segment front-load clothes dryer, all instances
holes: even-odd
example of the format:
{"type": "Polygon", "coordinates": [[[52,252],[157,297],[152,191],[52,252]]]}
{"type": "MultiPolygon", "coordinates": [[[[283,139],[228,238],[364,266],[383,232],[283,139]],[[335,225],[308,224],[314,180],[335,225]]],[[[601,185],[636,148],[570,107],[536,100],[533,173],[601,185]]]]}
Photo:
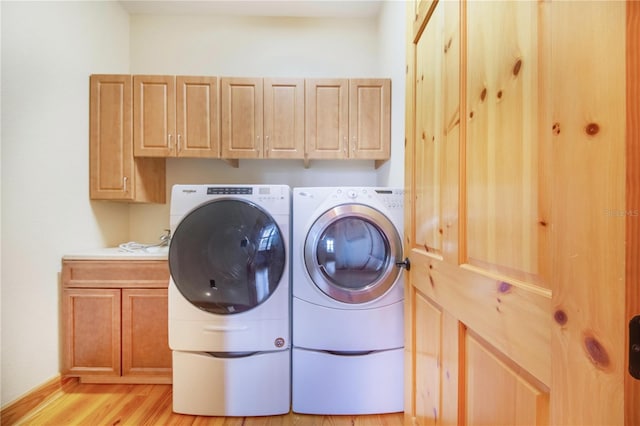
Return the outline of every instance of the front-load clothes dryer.
{"type": "Polygon", "coordinates": [[[403,411],[404,294],[402,268],[403,190],[398,188],[348,187],[312,187],[293,189],[292,268],[292,408],[294,412],[312,414],[367,414],[403,411]]]}
{"type": "Polygon", "coordinates": [[[254,416],[284,414],[290,411],[290,283],[289,260],[291,197],[290,187],[283,185],[177,185],[172,188],[170,212],[171,241],[169,249],[170,283],[168,291],[169,345],[173,352],[173,412],[194,415],[227,416],[254,416]]]}

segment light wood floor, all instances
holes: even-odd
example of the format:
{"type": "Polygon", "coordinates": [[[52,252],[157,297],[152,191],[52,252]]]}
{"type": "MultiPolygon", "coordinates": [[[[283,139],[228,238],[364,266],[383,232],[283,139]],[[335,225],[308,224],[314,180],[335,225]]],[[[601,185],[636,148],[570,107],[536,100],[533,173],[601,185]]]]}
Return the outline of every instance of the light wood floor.
{"type": "Polygon", "coordinates": [[[356,416],[315,416],[292,413],[280,416],[258,417],[209,417],[174,414],[171,409],[172,393],[171,385],[82,384],[75,380],[65,381],[65,385],[41,400],[38,405],[16,418],[16,413],[3,412],[2,425],[51,425],[55,426],[76,425],[189,425],[230,426],[321,426],[399,426],[403,424],[403,413],[378,415],[356,416]]]}

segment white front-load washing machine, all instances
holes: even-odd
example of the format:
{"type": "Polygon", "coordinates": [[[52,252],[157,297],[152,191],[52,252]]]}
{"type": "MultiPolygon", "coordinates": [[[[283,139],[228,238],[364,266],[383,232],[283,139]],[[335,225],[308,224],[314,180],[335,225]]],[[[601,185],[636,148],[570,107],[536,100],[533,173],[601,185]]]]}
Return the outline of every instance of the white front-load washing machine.
{"type": "Polygon", "coordinates": [[[312,187],[293,189],[292,268],[292,408],[294,412],[313,414],[369,414],[403,411],[404,324],[403,253],[402,243],[404,190],[397,188],[351,187],[312,187]]]}
{"type": "Polygon", "coordinates": [[[291,191],[286,185],[175,185],[172,189],[170,212],[171,241],[169,249],[170,280],[168,294],[169,345],[173,352],[173,411],[184,414],[219,416],[254,416],[284,414],[290,412],[290,281],[289,262],[291,191]]]}

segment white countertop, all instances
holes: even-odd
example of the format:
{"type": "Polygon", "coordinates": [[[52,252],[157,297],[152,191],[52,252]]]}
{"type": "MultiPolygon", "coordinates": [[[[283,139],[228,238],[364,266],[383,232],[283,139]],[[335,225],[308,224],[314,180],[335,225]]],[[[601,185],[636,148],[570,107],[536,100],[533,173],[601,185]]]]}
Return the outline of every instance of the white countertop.
{"type": "Polygon", "coordinates": [[[125,251],[117,247],[109,248],[100,248],[68,253],[63,256],[63,260],[168,260],[168,246],[163,247],[150,247],[145,250],[135,250],[131,252],[125,251]]]}

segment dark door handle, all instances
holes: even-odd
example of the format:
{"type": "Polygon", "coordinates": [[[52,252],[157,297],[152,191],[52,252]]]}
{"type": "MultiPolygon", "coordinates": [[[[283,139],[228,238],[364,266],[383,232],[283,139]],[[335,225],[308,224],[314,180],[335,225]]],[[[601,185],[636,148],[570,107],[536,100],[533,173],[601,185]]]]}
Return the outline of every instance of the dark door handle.
{"type": "Polygon", "coordinates": [[[405,268],[408,272],[410,270],[411,264],[409,259],[408,257],[403,260],[405,261],[400,261],[395,263],[396,266],[401,268],[405,268]]]}

